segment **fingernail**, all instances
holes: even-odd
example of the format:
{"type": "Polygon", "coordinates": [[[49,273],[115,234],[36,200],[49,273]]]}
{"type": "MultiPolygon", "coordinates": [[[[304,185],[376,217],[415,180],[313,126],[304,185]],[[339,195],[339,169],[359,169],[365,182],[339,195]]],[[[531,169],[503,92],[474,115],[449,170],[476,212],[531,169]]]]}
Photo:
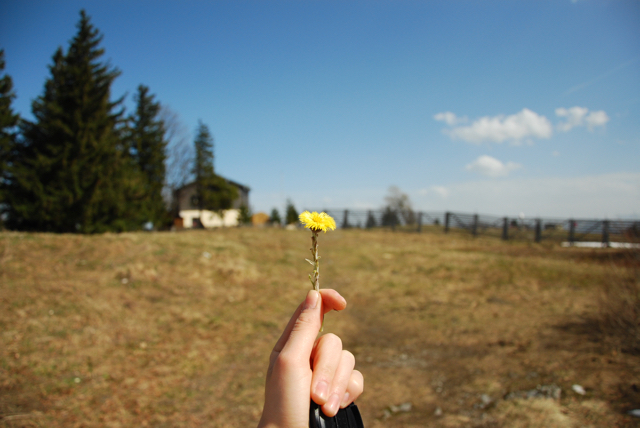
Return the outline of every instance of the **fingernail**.
{"type": "Polygon", "coordinates": [[[327,402],[325,407],[327,408],[328,412],[334,415],[338,412],[340,403],[340,398],[337,394],[333,394],[329,399],[327,402]]]}
{"type": "Polygon", "coordinates": [[[304,309],[315,309],[317,305],[318,299],[318,294],[319,293],[314,290],[310,290],[307,295],[305,301],[304,305],[304,309]]]}
{"type": "Polygon", "coordinates": [[[328,391],[328,383],[325,381],[320,381],[316,386],[314,392],[319,399],[326,402],[328,391]]]}
{"type": "Polygon", "coordinates": [[[343,408],[347,406],[350,402],[350,396],[349,392],[346,392],[343,397],[340,407],[343,408]]]}

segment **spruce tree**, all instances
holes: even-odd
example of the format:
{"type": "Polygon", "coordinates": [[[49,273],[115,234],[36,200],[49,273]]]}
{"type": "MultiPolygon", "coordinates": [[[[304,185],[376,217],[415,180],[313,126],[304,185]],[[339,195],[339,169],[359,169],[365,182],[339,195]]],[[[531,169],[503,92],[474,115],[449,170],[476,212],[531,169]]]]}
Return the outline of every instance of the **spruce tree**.
{"type": "MultiPolygon", "coordinates": [[[[11,77],[6,74],[0,77],[0,210],[5,202],[5,184],[8,182],[10,173],[11,159],[16,143],[16,130],[19,119],[19,115],[14,113],[11,107],[11,103],[15,97],[13,90],[13,83],[11,77]]],[[[5,67],[4,50],[0,49],[0,72],[3,72],[5,67]]]]}
{"type": "Polygon", "coordinates": [[[365,227],[368,229],[373,228],[377,226],[377,223],[372,211],[370,209],[367,214],[367,218],[365,227]]]}
{"type": "Polygon", "coordinates": [[[285,224],[289,225],[290,224],[297,224],[299,220],[299,215],[293,204],[293,203],[289,198],[287,201],[285,212],[285,224]]]}
{"type": "Polygon", "coordinates": [[[279,213],[277,209],[275,208],[273,208],[271,212],[270,219],[269,219],[272,224],[277,225],[281,225],[282,221],[279,213]]]}
{"type": "Polygon", "coordinates": [[[129,155],[134,170],[138,177],[137,182],[131,190],[133,199],[130,203],[135,209],[139,224],[149,221],[156,226],[167,221],[167,210],[163,201],[162,192],[165,181],[165,172],[166,146],[164,122],[159,118],[161,107],[159,102],[154,101],[154,95],[149,94],[149,88],[141,84],[135,97],[136,105],[135,113],[130,116],[129,155]]]}
{"type": "Polygon", "coordinates": [[[196,189],[196,195],[198,202],[198,208],[201,210],[209,210],[219,212],[223,210],[231,208],[233,202],[237,197],[237,189],[231,185],[223,178],[215,174],[214,169],[213,139],[207,126],[200,121],[197,130],[197,135],[194,142],[195,146],[195,156],[193,172],[195,177],[196,189]]]}
{"type": "Polygon", "coordinates": [[[9,223],[18,229],[62,232],[96,232],[125,229],[122,217],[125,208],[122,187],[122,149],[118,128],[123,111],[116,111],[122,100],[111,102],[111,84],[121,72],[100,60],[105,50],[99,47],[103,36],[93,26],[85,12],[81,11],[76,35],[70,42],[67,53],[59,48],[53,56],[53,64],[49,67],[51,75],[45,84],[44,93],[31,104],[35,122],[23,121],[21,127],[23,138],[19,145],[9,192],[9,223]]]}

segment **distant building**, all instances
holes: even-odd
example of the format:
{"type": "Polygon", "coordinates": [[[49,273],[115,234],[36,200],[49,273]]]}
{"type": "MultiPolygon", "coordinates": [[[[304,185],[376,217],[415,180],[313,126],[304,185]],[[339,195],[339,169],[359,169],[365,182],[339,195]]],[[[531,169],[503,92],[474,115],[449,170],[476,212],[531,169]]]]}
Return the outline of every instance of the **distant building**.
{"type": "Polygon", "coordinates": [[[238,183],[231,180],[225,179],[228,183],[236,188],[238,192],[238,198],[233,201],[231,209],[225,210],[220,214],[209,210],[199,210],[198,207],[197,195],[195,182],[189,183],[176,190],[177,209],[179,218],[182,219],[182,226],[185,228],[203,227],[208,228],[237,226],[239,222],[239,211],[242,206],[249,207],[249,187],[238,183]]]}

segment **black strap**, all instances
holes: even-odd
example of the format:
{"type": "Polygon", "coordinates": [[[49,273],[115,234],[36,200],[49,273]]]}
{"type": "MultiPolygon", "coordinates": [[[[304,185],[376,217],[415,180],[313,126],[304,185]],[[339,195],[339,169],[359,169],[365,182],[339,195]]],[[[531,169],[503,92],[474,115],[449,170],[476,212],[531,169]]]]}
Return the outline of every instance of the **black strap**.
{"type": "Polygon", "coordinates": [[[325,416],[320,407],[315,402],[311,401],[309,417],[309,428],[364,428],[361,416],[355,403],[352,403],[344,409],[340,409],[334,418],[325,416]]]}

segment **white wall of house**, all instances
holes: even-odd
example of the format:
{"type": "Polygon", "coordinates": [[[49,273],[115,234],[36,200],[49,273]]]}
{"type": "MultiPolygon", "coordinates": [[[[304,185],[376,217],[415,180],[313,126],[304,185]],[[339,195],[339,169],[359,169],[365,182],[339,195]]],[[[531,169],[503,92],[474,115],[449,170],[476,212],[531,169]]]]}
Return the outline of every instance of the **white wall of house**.
{"type": "Polygon", "coordinates": [[[183,227],[188,228],[193,228],[193,219],[199,218],[205,228],[224,227],[228,227],[237,226],[239,222],[239,210],[235,209],[230,209],[222,212],[222,216],[221,216],[214,212],[206,210],[182,210],[178,213],[183,220],[183,227]]]}

